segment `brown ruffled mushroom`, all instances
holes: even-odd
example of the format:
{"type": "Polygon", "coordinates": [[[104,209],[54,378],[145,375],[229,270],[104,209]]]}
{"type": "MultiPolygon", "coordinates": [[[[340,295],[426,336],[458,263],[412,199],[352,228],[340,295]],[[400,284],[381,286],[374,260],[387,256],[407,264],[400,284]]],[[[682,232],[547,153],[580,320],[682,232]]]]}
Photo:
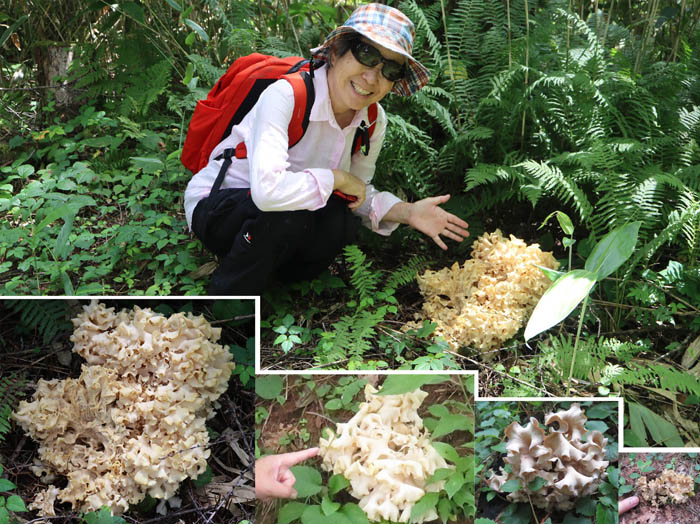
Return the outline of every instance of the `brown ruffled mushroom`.
{"type": "Polygon", "coordinates": [[[665,469],[659,477],[648,481],[647,476],[642,476],[637,479],[635,483],[635,492],[642,498],[656,507],[672,503],[679,504],[687,502],[694,494],[694,479],[687,475],[670,470],[665,469]]]}
{"type": "Polygon", "coordinates": [[[587,419],[578,404],[573,404],[569,410],[548,414],[545,420],[547,425],[558,423],[558,430],[551,429],[547,435],[534,416],[524,428],[515,421],[505,429],[507,455],[503,461],[510,465],[510,472],[501,467],[499,476],[493,470],[486,482],[493,491],[502,492],[503,485],[510,480],[518,480],[521,489],[506,495],[511,502],[531,502],[540,508],[566,510],[573,508],[577,498],[595,493],[606,476],[605,470],[610,462],[604,460],[607,440],[599,431],[586,432],[584,425],[587,419]],[[538,477],[546,482],[533,491],[529,485],[538,477]],[[584,436],[588,437],[585,443],[581,440],[584,436]]]}

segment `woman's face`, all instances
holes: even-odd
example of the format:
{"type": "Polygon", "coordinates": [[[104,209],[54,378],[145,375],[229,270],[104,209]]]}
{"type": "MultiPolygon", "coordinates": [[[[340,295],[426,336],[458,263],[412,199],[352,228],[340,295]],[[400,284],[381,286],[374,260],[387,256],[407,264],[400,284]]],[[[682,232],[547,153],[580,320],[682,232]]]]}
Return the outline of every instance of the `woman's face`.
{"type": "MultiPolygon", "coordinates": [[[[329,93],[333,110],[337,120],[341,117],[345,117],[380,100],[393,89],[394,83],[384,77],[381,71],[384,63],[380,61],[375,67],[367,67],[358,62],[354,56],[352,50],[348,50],[342,57],[338,57],[333,49],[333,65],[328,72],[328,81],[329,93]]],[[[371,43],[381,54],[385,59],[395,61],[401,64],[405,62],[405,57],[399,53],[389,50],[374,43],[371,43]]],[[[363,42],[370,42],[363,38],[363,42]]]]}

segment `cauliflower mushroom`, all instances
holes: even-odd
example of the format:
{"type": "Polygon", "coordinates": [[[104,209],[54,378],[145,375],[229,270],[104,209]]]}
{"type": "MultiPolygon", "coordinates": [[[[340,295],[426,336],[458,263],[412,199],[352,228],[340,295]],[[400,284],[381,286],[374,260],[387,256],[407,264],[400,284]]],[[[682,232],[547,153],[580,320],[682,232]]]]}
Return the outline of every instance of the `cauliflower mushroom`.
{"type": "Polygon", "coordinates": [[[227,389],[228,379],[235,365],[227,348],[217,343],[221,329],[212,327],[202,316],[178,313],[168,317],[140,307],[119,312],[93,301],[74,320],[73,350],[86,360],[77,379],[39,380],[31,401],[21,402],[13,417],[31,437],[40,442],[38,463],[35,469],[38,474],[62,475],[69,479],[66,488],[59,489],[52,485],[37,495],[32,507],[50,516],[54,499],[71,503],[76,510],[93,511],[106,504],[117,515],[149,494],[155,498],[167,499],[173,496],[182,479],[198,476],[206,470],[208,435],[204,421],[213,414],[214,401],[227,389]]]}
{"type": "MultiPolygon", "coordinates": [[[[451,468],[430,443],[429,437],[417,410],[428,393],[419,389],[413,392],[399,395],[376,395],[377,391],[371,384],[367,384],[364,390],[366,401],[361,404],[356,414],[346,423],[339,423],[329,437],[320,439],[320,453],[323,458],[322,466],[325,470],[344,475],[350,483],[350,494],[356,498],[370,521],[379,521],[383,519],[408,523],[412,506],[427,492],[438,492],[444,485],[444,481],[426,485],[426,481],[438,468],[451,468]]],[[[424,522],[438,517],[433,510],[414,522],[424,522]]]]}
{"type": "Polygon", "coordinates": [[[508,473],[501,467],[499,475],[492,471],[486,482],[492,490],[502,492],[502,487],[507,481],[518,479],[521,489],[508,494],[507,498],[514,502],[530,501],[540,508],[566,510],[573,508],[577,498],[592,494],[606,477],[605,470],[610,462],[604,460],[607,440],[600,431],[585,432],[584,425],[587,419],[579,404],[573,404],[569,409],[547,414],[545,418],[545,425],[558,424],[558,429],[551,429],[548,435],[533,416],[525,427],[515,422],[509,425],[505,432],[507,438],[505,463],[510,464],[511,469],[508,473]],[[530,490],[529,485],[535,478],[541,478],[546,482],[536,490],[530,490]],[[581,441],[585,435],[588,441],[581,441]]]}

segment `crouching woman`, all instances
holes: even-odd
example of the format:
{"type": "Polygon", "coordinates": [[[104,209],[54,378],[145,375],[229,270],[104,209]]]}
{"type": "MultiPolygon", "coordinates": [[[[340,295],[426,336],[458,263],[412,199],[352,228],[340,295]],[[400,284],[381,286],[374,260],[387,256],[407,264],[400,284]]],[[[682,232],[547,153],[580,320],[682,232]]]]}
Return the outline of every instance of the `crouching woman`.
{"type": "Polygon", "coordinates": [[[429,71],[411,56],[415,26],[400,10],[380,4],[369,4],[357,8],[343,25],[335,29],[320,47],[310,50],[315,62],[324,64],[313,72],[314,99],[305,133],[293,147],[289,146],[288,128],[295,106],[294,93],[289,81],[279,80],[270,85],[239,124],[232,127],[231,133],[211,153],[208,164],[192,178],[185,193],[185,208],[188,224],[208,249],[218,255],[221,262],[212,276],[207,293],[219,295],[259,295],[276,279],[293,281],[311,278],[326,269],[345,245],[353,242],[360,222],[381,235],[388,235],[400,224],[407,224],[432,238],[443,249],[447,248],[442,237],[460,241],[468,235],[466,222],[438,207],[449,199],[449,194],[408,203],[387,192],[377,191],[371,183],[386,131],[387,117],[378,103],[389,91],[408,97],[428,83],[429,71]],[[248,158],[231,160],[222,182],[215,183],[224,160],[220,153],[244,142],[248,158]],[[364,134],[365,147],[353,152],[356,138],[364,134]],[[376,116],[372,122],[368,108],[374,105],[376,116]],[[374,123],[371,137],[366,130],[374,123]]]}

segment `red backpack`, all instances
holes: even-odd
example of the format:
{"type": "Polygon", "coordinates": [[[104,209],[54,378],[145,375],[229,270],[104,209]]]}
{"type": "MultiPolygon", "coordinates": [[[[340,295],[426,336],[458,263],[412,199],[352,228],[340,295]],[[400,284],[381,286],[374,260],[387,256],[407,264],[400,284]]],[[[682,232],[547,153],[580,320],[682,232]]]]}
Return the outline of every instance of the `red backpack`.
{"type": "MultiPolygon", "coordinates": [[[[212,150],[230,134],[233,126],[239,124],[255,104],[263,91],[276,80],[283,78],[292,85],[295,103],[293,114],[288,128],[289,148],[293,147],[303,136],[308,126],[310,113],[315,97],[313,82],[313,70],[323,63],[313,63],[300,57],[281,58],[254,53],[237,59],[209,92],[206,99],[198,101],[188,129],[181,157],[182,164],[194,174],[207,165],[212,150]]],[[[369,140],[374,131],[377,114],[377,106],[375,102],[368,107],[369,128],[363,121],[354,138],[353,154],[361,150],[366,156],[369,151],[369,140]]],[[[247,158],[246,145],[242,142],[233,149],[226,149],[219,158],[225,159],[212,191],[218,191],[232,158],[247,158]]]]}

